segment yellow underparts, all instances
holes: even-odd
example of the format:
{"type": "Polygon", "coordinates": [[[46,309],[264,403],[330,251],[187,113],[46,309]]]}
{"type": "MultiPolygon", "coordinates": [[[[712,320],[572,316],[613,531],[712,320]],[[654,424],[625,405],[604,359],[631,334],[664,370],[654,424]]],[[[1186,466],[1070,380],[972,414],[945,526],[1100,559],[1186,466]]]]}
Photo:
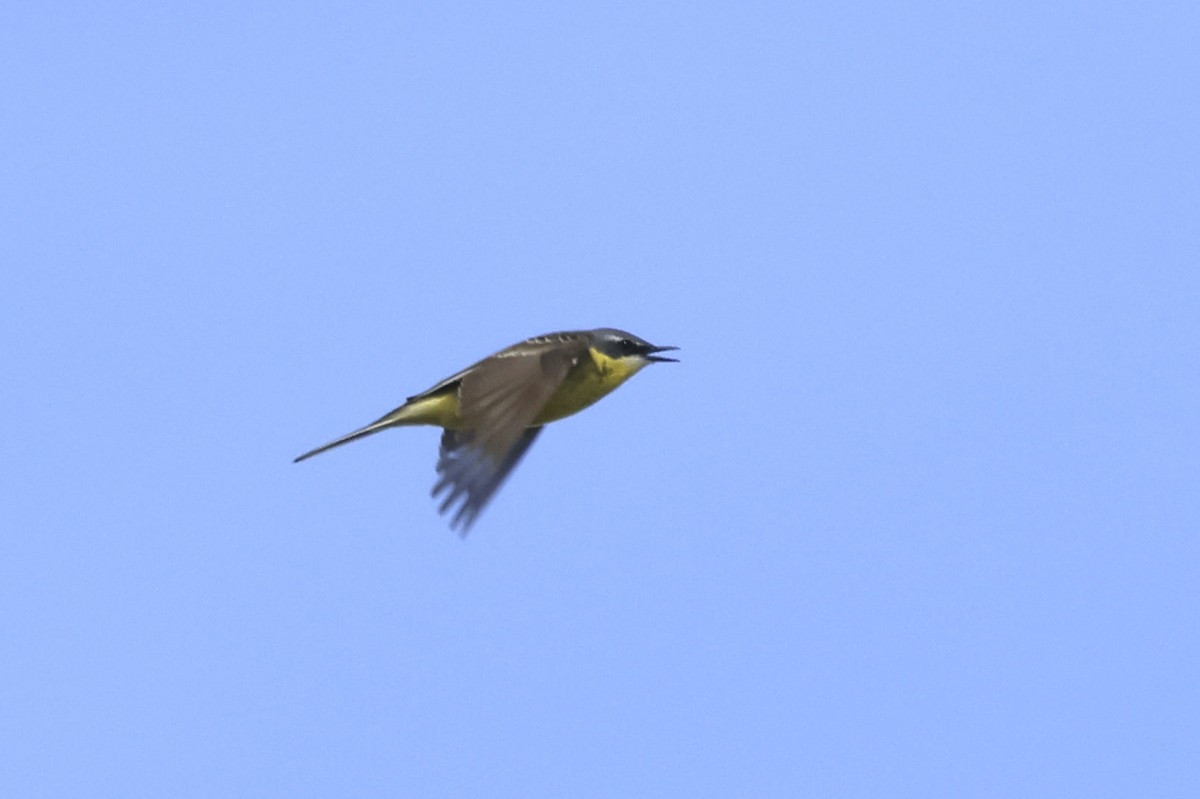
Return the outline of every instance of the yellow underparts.
{"type": "Polygon", "coordinates": [[[439,393],[415,399],[394,411],[382,420],[390,425],[430,425],[453,428],[457,426],[459,405],[457,385],[439,393]]]}
{"type": "Polygon", "coordinates": [[[646,361],[639,358],[611,358],[593,348],[589,350],[590,358],[584,358],[569,372],[562,385],[535,419],[535,424],[540,425],[567,417],[588,407],[615,389],[646,365],[646,361]]]}

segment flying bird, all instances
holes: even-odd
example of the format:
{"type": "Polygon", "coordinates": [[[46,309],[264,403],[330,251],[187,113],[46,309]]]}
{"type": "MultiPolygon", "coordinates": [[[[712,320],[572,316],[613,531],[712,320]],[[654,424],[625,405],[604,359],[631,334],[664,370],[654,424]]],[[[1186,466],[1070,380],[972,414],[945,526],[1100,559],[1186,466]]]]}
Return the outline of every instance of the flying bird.
{"type": "Polygon", "coordinates": [[[672,346],[656,346],[628,332],[610,328],[583,331],[558,332],[530,338],[502,350],[441,381],[370,424],[295,458],[295,463],[388,428],[427,424],[443,428],[436,471],[439,476],[431,493],[435,498],[444,493],[439,509],[441,515],[454,508],[450,526],[465,536],[474,521],[539,435],[544,425],[577,413],[604,397],[650,363],[677,361],[657,354],[678,349],[672,346]]]}

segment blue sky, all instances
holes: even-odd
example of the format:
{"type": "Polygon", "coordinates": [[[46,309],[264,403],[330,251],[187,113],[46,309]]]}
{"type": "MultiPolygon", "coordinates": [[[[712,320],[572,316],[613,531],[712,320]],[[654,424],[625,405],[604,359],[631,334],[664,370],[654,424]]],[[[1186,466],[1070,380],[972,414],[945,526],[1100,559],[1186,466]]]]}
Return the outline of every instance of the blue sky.
{"type": "Polygon", "coordinates": [[[1194,3],[439,4],[21,4],[0,11],[0,292],[5,440],[0,468],[0,794],[7,796],[588,796],[1059,797],[1200,795],[1200,543],[1200,13],[1194,3]],[[550,427],[465,541],[452,534],[430,499],[437,430],[396,430],[295,466],[292,457],[372,419],[478,357],[532,334],[613,325],[681,349],[681,364],[651,368],[586,413],[550,427]]]}

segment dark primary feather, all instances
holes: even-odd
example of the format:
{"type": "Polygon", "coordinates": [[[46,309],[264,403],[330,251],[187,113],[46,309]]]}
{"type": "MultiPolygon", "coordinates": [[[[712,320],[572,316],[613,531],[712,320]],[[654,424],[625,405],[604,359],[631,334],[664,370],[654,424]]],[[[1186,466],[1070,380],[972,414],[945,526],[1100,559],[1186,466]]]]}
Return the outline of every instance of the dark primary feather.
{"type": "Polygon", "coordinates": [[[461,501],[450,525],[464,534],[536,438],[541,427],[529,427],[559,387],[571,368],[586,351],[586,339],[564,351],[560,342],[547,341],[541,348],[527,344],[520,353],[490,358],[463,373],[458,387],[460,424],[458,429],[445,431],[442,438],[437,471],[440,476],[431,493],[436,496],[449,489],[439,509],[442,514],[461,501]]]}
{"type": "Polygon", "coordinates": [[[486,452],[473,445],[474,433],[461,431],[445,430],[442,437],[437,470],[440,478],[431,492],[434,497],[446,489],[451,489],[439,506],[439,513],[445,514],[460,499],[461,504],[452,517],[451,528],[459,530],[465,536],[479,514],[521,459],[541,431],[541,426],[525,429],[500,462],[494,462],[486,452]]]}

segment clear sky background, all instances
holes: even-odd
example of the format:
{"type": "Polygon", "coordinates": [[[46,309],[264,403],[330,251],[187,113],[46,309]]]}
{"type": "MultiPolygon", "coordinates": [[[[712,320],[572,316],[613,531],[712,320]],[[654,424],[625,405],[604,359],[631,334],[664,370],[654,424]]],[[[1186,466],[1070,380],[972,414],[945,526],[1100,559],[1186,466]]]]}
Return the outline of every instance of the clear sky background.
{"type": "Polygon", "coordinates": [[[1200,13],[1197,3],[434,3],[14,4],[0,12],[0,410],[0,795],[14,797],[414,796],[425,797],[1194,797],[1200,794],[1200,13]],[[452,533],[430,499],[438,431],[393,431],[295,466],[293,456],[371,420],[473,360],[534,333],[612,325],[681,349],[682,364],[650,368],[590,411],[549,428],[465,541],[452,533]]]}

